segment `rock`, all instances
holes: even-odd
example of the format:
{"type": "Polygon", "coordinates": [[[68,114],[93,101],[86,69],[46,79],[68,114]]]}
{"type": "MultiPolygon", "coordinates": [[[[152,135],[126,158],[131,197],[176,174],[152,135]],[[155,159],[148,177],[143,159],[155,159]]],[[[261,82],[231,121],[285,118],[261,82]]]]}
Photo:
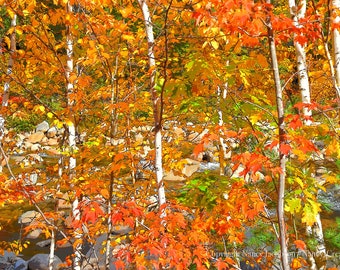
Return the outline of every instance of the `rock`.
{"type": "Polygon", "coordinates": [[[56,149],[50,148],[45,148],[46,152],[47,155],[54,156],[58,156],[60,155],[60,151],[56,149]]]}
{"type": "Polygon", "coordinates": [[[132,228],[130,226],[122,225],[114,225],[112,228],[111,233],[114,235],[123,235],[128,234],[131,230],[132,232],[132,228]]]}
{"type": "Polygon", "coordinates": [[[33,144],[31,145],[30,149],[32,152],[36,152],[40,150],[41,149],[41,145],[38,143],[33,144]]]}
{"type": "MultiPolygon", "coordinates": [[[[31,270],[48,270],[49,256],[49,254],[35,254],[28,262],[28,269],[31,270]]],[[[61,268],[61,267],[62,262],[59,257],[55,256],[54,255],[53,268],[53,269],[57,270],[61,268]]]]}
{"type": "Polygon", "coordinates": [[[36,132],[43,132],[43,133],[48,131],[50,127],[49,126],[48,122],[46,121],[44,121],[40,123],[36,126],[36,132]]]}
{"type": "Polygon", "coordinates": [[[336,212],[340,212],[340,186],[338,185],[333,185],[329,187],[328,186],[326,192],[320,190],[318,196],[320,201],[327,204],[331,210],[336,212]]]}
{"type": "Polygon", "coordinates": [[[39,212],[32,210],[30,211],[28,211],[23,214],[19,217],[18,223],[21,224],[29,224],[35,220],[41,217],[41,214],[39,212]]]}
{"type": "Polygon", "coordinates": [[[62,195],[62,198],[59,197],[57,201],[57,208],[60,209],[68,209],[72,208],[72,204],[70,199],[67,193],[66,193],[62,195]]]}
{"type": "Polygon", "coordinates": [[[18,258],[16,257],[15,253],[11,252],[9,252],[5,250],[3,254],[4,255],[0,255],[0,270],[11,270],[13,269],[13,265],[18,258]]]}
{"type": "Polygon", "coordinates": [[[46,134],[47,138],[53,138],[57,136],[58,130],[56,127],[52,127],[48,129],[46,134]]]}
{"type": "Polygon", "coordinates": [[[50,246],[51,242],[51,239],[46,239],[48,240],[44,240],[36,243],[37,246],[41,247],[41,248],[50,246]]]}
{"type": "Polygon", "coordinates": [[[23,143],[23,148],[26,149],[31,149],[31,148],[33,145],[33,143],[26,141],[23,143]]]}
{"type": "Polygon", "coordinates": [[[198,164],[194,164],[192,165],[185,165],[182,171],[182,172],[186,177],[190,177],[193,173],[197,172],[200,167],[200,165],[198,164]]]}
{"type": "Polygon", "coordinates": [[[26,237],[28,239],[36,239],[41,235],[42,231],[41,229],[36,229],[32,231],[27,234],[26,237]]]}
{"type": "Polygon", "coordinates": [[[36,185],[38,181],[38,173],[36,172],[32,172],[29,176],[28,178],[27,175],[24,179],[24,184],[25,186],[30,185],[36,185]]]}
{"type": "Polygon", "coordinates": [[[47,145],[50,146],[55,146],[59,145],[58,139],[56,138],[50,138],[49,140],[48,138],[47,145]]]}
{"type": "Polygon", "coordinates": [[[12,270],[27,270],[28,268],[28,264],[25,260],[21,259],[19,259],[15,262],[14,267],[14,269],[12,270]]]}
{"type": "Polygon", "coordinates": [[[187,179],[185,178],[184,177],[179,175],[175,175],[173,171],[169,171],[171,172],[166,172],[164,175],[163,180],[168,181],[184,181],[187,179]]]}
{"type": "Polygon", "coordinates": [[[37,132],[32,134],[28,136],[27,141],[33,144],[36,143],[40,143],[45,136],[43,132],[39,131],[37,132]]]}

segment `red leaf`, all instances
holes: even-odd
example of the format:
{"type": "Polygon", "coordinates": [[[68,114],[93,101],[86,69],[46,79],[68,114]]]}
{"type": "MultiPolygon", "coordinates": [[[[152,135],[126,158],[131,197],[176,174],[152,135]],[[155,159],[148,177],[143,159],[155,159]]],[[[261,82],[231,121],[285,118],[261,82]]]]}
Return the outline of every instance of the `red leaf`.
{"type": "Polygon", "coordinates": [[[285,154],[283,155],[288,155],[291,149],[292,149],[290,145],[286,144],[281,144],[279,148],[280,153],[285,154]]]}
{"type": "Polygon", "coordinates": [[[125,263],[121,260],[117,260],[113,262],[113,263],[115,267],[115,269],[119,269],[117,270],[121,269],[125,269],[125,263]]]}
{"type": "Polygon", "coordinates": [[[303,126],[303,122],[300,119],[299,115],[295,115],[292,120],[289,124],[288,126],[293,129],[295,130],[296,129],[303,126]]]}
{"type": "Polygon", "coordinates": [[[121,220],[122,222],[123,216],[121,212],[117,212],[113,214],[112,213],[111,220],[113,224],[115,224],[119,223],[121,220]]]}

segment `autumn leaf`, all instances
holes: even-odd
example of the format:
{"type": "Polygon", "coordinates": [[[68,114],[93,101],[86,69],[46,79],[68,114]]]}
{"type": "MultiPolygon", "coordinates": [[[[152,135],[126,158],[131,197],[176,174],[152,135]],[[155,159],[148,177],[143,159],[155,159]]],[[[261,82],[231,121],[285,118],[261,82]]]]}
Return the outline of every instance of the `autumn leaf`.
{"type": "Polygon", "coordinates": [[[306,245],[304,241],[300,240],[295,240],[294,243],[297,248],[301,250],[306,250],[306,245]]]}
{"type": "Polygon", "coordinates": [[[279,149],[280,153],[285,154],[283,155],[288,155],[291,149],[292,149],[290,145],[286,144],[280,144],[279,149]]]}
{"type": "Polygon", "coordinates": [[[301,199],[297,198],[291,198],[286,200],[285,211],[286,211],[292,214],[297,213],[299,213],[301,209],[301,199]]]}

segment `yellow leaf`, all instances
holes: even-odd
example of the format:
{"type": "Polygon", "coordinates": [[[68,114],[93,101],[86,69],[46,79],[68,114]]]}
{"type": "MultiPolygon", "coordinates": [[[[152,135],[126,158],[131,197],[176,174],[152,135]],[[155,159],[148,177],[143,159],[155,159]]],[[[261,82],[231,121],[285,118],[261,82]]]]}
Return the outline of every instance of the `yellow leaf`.
{"type": "Polygon", "coordinates": [[[36,105],[35,107],[34,105],[33,111],[37,113],[45,113],[45,107],[41,105],[36,105]]]}
{"type": "Polygon", "coordinates": [[[54,115],[50,112],[48,112],[47,115],[48,118],[52,118],[53,116],[54,115]]]}
{"type": "Polygon", "coordinates": [[[136,38],[132,35],[124,34],[122,35],[122,39],[129,41],[131,41],[135,39],[136,38]]]}
{"type": "Polygon", "coordinates": [[[24,16],[28,16],[30,13],[26,8],[24,11],[23,9],[23,14],[24,16]]]}
{"type": "Polygon", "coordinates": [[[15,14],[15,13],[12,8],[9,7],[7,10],[8,13],[11,19],[13,19],[13,18],[15,14]]]}
{"type": "Polygon", "coordinates": [[[67,126],[72,127],[70,126],[74,126],[73,122],[69,119],[68,118],[65,122],[67,126]]]}
{"type": "Polygon", "coordinates": [[[57,119],[53,121],[53,125],[55,125],[58,129],[59,127],[59,129],[63,127],[63,123],[57,119]]]}
{"type": "Polygon", "coordinates": [[[211,40],[211,44],[212,46],[215,50],[219,48],[219,43],[217,41],[213,40],[212,42],[211,40]]]}

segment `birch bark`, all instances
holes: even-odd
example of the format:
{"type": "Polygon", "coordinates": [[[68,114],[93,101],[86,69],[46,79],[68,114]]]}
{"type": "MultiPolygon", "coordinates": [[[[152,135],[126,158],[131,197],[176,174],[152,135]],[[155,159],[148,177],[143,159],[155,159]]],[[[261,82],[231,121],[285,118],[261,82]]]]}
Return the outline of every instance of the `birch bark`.
{"type": "MultiPolygon", "coordinates": [[[[11,24],[12,32],[10,36],[9,61],[8,59],[7,75],[9,78],[5,81],[4,85],[4,89],[2,97],[2,106],[3,108],[8,106],[8,102],[10,89],[10,77],[12,75],[12,71],[14,63],[14,54],[16,50],[16,32],[15,30],[17,22],[17,15],[13,13],[13,17],[11,20],[11,24]]],[[[4,116],[0,114],[0,145],[1,147],[5,123],[5,116],[4,116]]],[[[2,165],[0,165],[0,172],[2,172],[2,165]]]]}
{"type": "MultiPolygon", "coordinates": [[[[295,49],[296,53],[298,74],[299,80],[299,87],[301,95],[301,99],[303,103],[311,103],[310,92],[310,87],[308,75],[308,69],[306,61],[306,57],[305,46],[294,40],[295,49]]],[[[313,236],[318,240],[317,249],[318,251],[316,255],[318,257],[326,257],[326,250],[325,246],[320,215],[319,213],[316,218],[317,221],[313,227],[307,225],[306,231],[308,236],[313,236]]],[[[301,28],[299,20],[305,17],[305,15],[307,4],[307,0],[301,0],[297,4],[295,0],[289,0],[289,6],[291,15],[293,19],[294,27],[301,28]]],[[[312,121],[309,119],[312,115],[312,111],[307,108],[303,108],[304,124],[307,125],[311,125],[312,121]]],[[[318,269],[316,265],[315,259],[313,255],[309,253],[308,259],[310,262],[310,269],[314,270],[318,269]]],[[[294,38],[295,40],[296,35],[295,33],[294,38]]]]}
{"type": "MultiPolygon", "coordinates": [[[[7,71],[7,75],[9,78],[12,74],[12,71],[14,63],[14,54],[16,50],[16,30],[15,30],[17,22],[17,16],[18,15],[14,14],[12,19],[11,20],[11,26],[12,32],[10,36],[10,40],[9,57],[7,71]]],[[[7,107],[8,105],[9,94],[10,88],[10,79],[8,79],[4,84],[4,90],[2,98],[2,107],[7,107]]]]}
{"type": "MultiPolygon", "coordinates": [[[[74,103],[71,97],[74,91],[74,84],[70,80],[71,74],[74,68],[73,57],[73,39],[70,25],[66,25],[66,52],[67,56],[65,76],[66,76],[67,103],[69,114],[67,123],[68,133],[68,147],[70,152],[69,163],[69,176],[70,180],[74,178],[75,174],[76,160],[73,152],[76,147],[76,140],[75,127],[74,122],[70,119],[73,119],[73,107],[74,103]]],[[[74,247],[74,251],[75,255],[73,263],[73,270],[81,270],[81,251],[82,247],[80,242],[82,235],[79,228],[75,232],[75,238],[76,246],[74,247]]],[[[76,197],[72,205],[72,210],[73,218],[76,222],[80,220],[79,198],[76,197]]],[[[67,14],[71,14],[73,12],[73,8],[70,1],[68,1],[66,6],[66,10],[67,14]]]]}
{"type": "MultiPolygon", "coordinates": [[[[308,104],[311,102],[310,87],[308,73],[308,69],[306,61],[305,44],[303,45],[296,40],[297,34],[294,34],[294,43],[296,55],[297,65],[297,70],[299,82],[299,88],[301,95],[301,101],[308,104]]],[[[307,1],[306,0],[302,0],[297,4],[295,0],[289,0],[289,6],[291,15],[293,20],[293,24],[297,29],[302,27],[299,20],[305,17],[307,1]]],[[[310,116],[311,118],[312,112],[307,108],[303,108],[303,112],[304,120],[305,124],[310,125],[311,123],[310,116]]]]}
{"type": "MultiPolygon", "coordinates": [[[[334,26],[333,35],[333,44],[334,58],[335,78],[336,84],[335,88],[337,96],[340,100],[340,33],[338,28],[334,26]]],[[[333,0],[332,3],[332,25],[338,25],[340,22],[340,0],[333,0]]]]}
{"type": "Polygon", "coordinates": [[[226,99],[228,91],[228,83],[225,83],[222,87],[218,86],[217,94],[218,102],[218,117],[219,121],[218,122],[220,130],[219,142],[220,148],[219,158],[220,160],[220,175],[226,175],[226,166],[225,161],[227,157],[227,146],[224,140],[223,133],[223,127],[224,123],[223,116],[222,104],[225,99],[226,99]]]}
{"type": "Polygon", "coordinates": [[[150,83],[150,91],[153,105],[154,123],[154,127],[155,139],[154,143],[155,151],[155,161],[156,179],[158,186],[158,200],[161,211],[161,216],[165,218],[165,212],[162,208],[166,201],[165,191],[164,187],[163,178],[162,150],[162,135],[161,131],[162,127],[162,110],[161,97],[157,93],[155,88],[156,84],[156,70],[157,70],[154,51],[155,41],[154,42],[153,26],[148,5],[145,0],[138,0],[138,2],[142,11],[144,20],[146,36],[148,44],[148,54],[149,68],[151,72],[150,83]]]}

